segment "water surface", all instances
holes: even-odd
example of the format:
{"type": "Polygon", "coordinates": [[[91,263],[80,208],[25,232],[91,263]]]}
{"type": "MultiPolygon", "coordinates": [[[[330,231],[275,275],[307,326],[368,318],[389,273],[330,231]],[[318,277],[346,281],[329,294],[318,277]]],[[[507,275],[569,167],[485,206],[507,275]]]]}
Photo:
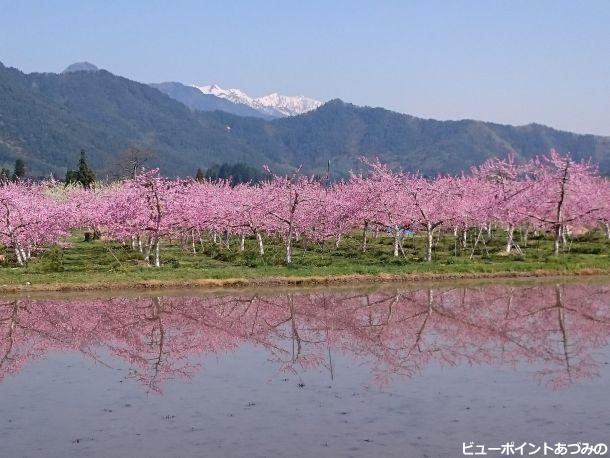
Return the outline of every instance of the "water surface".
{"type": "Polygon", "coordinates": [[[12,457],[189,457],[362,456],[461,457],[463,441],[496,447],[504,443],[610,442],[610,364],[610,278],[598,278],[580,282],[406,286],[320,290],[246,291],[113,297],[41,296],[0,298],[0,455],[12,457]]]}

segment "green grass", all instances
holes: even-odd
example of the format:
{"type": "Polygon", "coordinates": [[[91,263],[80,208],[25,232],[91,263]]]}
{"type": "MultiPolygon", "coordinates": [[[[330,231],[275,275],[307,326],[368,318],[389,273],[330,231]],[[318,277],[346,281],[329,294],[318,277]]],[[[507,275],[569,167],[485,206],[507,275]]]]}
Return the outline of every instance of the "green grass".
{"type": "Polygon", "coordinates": [[[588,270],[610,272],[610,243],[601,233],[593,232],[572,240],[568,248],[557,257],[551,255],[552,241],[547,237],[530,238],[527,244],[521,243],[524,254],[503,254],[504,234],[497,231],[487,242],[487,250],[480,244],[471,261],[470,256],[475,234],[469,234],[469,247],[461,251],[459,240],[448,234],[442,237],[435,248],[433,262],[427,263],[423,259],[425,241],[423,236],[408,237],[404,239],[405,255],[396,258],[392,254],[392,238],[384,235],[370,238],[367,252],[362,254],[360,233],[345,236],[337,250],[330,240],[323,245],[295,243],[292,266],[284,266],[284,252],[281,240],[265,240],[265,257],[258,257],[254,240],[247,240],[245,252],[238,252],[238,240],[232,240],[228,249],[207,239],[202,252],[194,254],[177,242],[163,244],[161,251],[162,268],[154,268],[144,265],[140,253],[132,251],[130,246],[99,241],[85,242],[82,233],[74,233],[68,241],[69,248],[49,247],[39,253],[24,267],[16,267],[11,262],[10,253],[6,252],[7,262],[0,267],[0,289],[10,289],[16,287],[27,289],[41,288],[45,285],[129,285],[148,281],[167,282],[186,282],[203,279],[216,279],[327,276],[394,274],[398,275],[415,274],[463,275],[545,271],[561,273],[579,272],[588,270]]]}

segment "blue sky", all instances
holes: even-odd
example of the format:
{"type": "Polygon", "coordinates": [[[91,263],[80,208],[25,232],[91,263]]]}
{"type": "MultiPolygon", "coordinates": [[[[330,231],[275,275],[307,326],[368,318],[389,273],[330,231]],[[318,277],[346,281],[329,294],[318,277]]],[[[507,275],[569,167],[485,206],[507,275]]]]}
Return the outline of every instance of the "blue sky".
{"type": "Polygon", "coordinates": [[[26,71],[60,71],[72,62],[87,60],[114,73],[143,82],[180,81],[186,83],[216,83],[224,87],[238,87],[255,96],[275,91],[291,95],[302,94],[323,100],[338,98],[360,105],[380,106],[418,116],[441,119],[471,118],[515,124],[537,122],[568,130],[610,135],[610,1],[395,1],[194,1],[116,0],[95,1],[57,0],[53,1],[0,0],[0,62],[26,71]]]}

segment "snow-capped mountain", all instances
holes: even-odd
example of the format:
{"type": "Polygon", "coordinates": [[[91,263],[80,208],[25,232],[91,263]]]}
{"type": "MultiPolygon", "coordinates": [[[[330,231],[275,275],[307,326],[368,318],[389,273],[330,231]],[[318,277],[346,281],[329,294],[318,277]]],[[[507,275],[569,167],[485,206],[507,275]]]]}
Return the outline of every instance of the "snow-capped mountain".
{"type": "Polygon", "coordinates": [[[224,89],[214,83],[213,85],[194,86],[203,93],[216,96],[230,101],[234,103],[246,105],[266,115],[277,117],[298,115],[315,109],[322,105],[322,102],[302,96],[287,96],[274,93],[264,96],[255,99],[239,89],[224,89]]]}
{"type": "Polygon", "coordinates": [[[275,109],[288,116],[293,116],[314,110],[322,105],[322,102],[303,96],[287,96],[276,93],[273,93],[256,99],[256,101],[263,105],[263,106],[275,109]]]}

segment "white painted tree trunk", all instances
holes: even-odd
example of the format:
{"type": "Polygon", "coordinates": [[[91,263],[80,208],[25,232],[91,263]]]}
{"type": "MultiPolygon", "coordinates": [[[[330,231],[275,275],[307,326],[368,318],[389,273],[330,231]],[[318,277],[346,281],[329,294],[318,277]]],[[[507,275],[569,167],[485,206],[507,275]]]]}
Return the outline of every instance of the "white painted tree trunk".
{"type": "Polygon", "coordinates": [[[191,244],[192,254],[195,255],[196,253],[196,247],[195,232],[193,229],[191,232],[191,244]]]}
{"type": "Polygon", "coordinates": [[[400,231],[398,226],[394,226],[394,234],[393,253],[394,257],[398,257],[399,255],[400,241],[399,239],[400,235],[400,231]]]}
{"type": "Polygon", "coordinates": [[[432,259],[432,255],[433,237],[433,229],[432,225],[429,221],[426,228],[427,230],[426,257],[426,261],[431,263],[432,259]]]}
{"type": "Polygon", "coordinates": [[[21,266],[25,265],[25,260],[22,254],[22,250],[19,244],[15,235],[13,227],[11,223],[11,212],[8,206],[6,206],[6,222],[9,236],[11,240],[13,249],[15,253],[17,263],[21,266]]]}
{"type": "Polygon", "coordinates": [[[245,235],[242,235],[240,241],[239,251],[242,252],[245,250],[245,235]]]}
{"type": "Polygon", "coordinates": [[[289,234],[285,242],[285,260],[286,264],[291,264],[292,262],[292,234],[289,234]]]}
{"type": "Polygon", "coordinates": [[[263,256],[265,252],[264,253],[264,248],[261,234],[257,231],[256,234],[256,238],[257,242],[258,252],[260,256],[263,256]]]}
{"type": "Polygon", "coordinates": [[[513,242],[514,228],[512,225],[509,225],[507,229],[507,242],[505,250],[506,254],[510,254],[513,246],[513,242]]]}
{"type": "Polygon", "coordinates": [[[367,251],[367,245],[368,225],[368,221],[365,221],[364,224],[363,232],[363,236],[362,251],[363,253],[367,251]]]}
{"type": "Polygon", "coordinates": [[[555,237],[553,247],[553,255],[558,256],[560,252],[561,234],[560,235],[561,230],[560,227],[556,227],[555,230],[555,237]]]}
{"type": "Polygon", "coordinates": [[[160,267],[160,247],[159,238],[157,237],[155,241],[154,248],[154,266],[158,268],[160,267]]]}
{"type": "Polygon", "coordinates": [[[156,235],[149,235],[148,240],[146,244],[146,248],[144,250],[144,259],[149,266],[154,265],[155,267],[159,267],[157,263],[159,255],[159,237],[156,235]]]}
{"type": "Polygon", "coordinates": [[[14,248],[14,252],[16,257],[17,263],[21,266],[23,266],[25,264],[25,260],[23,259],[22,252],[18,244],[15,244],[14,248]]]}
{"type": "Polygon", "coordinates": [[[566,196],[567,185],[569,180],[568,169],[571,162],[567,161],[565,166],[561,183],[559,198],[557,205],[554,230],[555,232],[555,236],[553,252],[555,256],[559,256],[561,240],[563,240],[565,245],[565,236],[563,233],[563,226],[562,222],[563,216],[563,207],[566,196]]]}
{"type": "Polygon", "coordinates": [[[149,264],[150,264],[150,259],[151,247],[150,240],[149,243],[146,244],[146,248],[144,250],[142,254],[143,255],[143,259],[149,264]]]}

